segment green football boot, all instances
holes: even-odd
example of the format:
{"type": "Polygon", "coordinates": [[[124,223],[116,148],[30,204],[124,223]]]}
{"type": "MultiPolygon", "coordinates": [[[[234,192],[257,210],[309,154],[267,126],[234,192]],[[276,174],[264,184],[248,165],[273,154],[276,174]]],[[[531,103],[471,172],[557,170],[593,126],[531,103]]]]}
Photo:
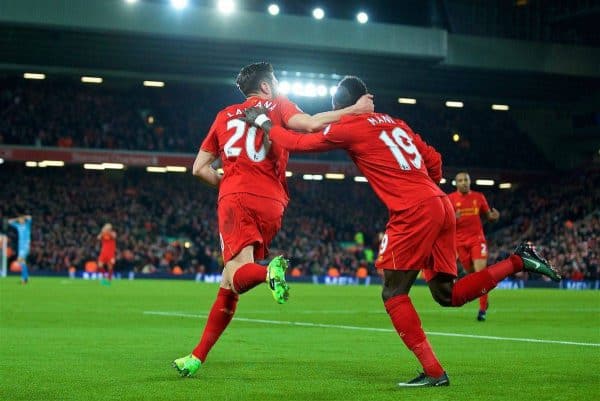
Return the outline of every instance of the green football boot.
{"type": "Polygon", "coordinates": [[[514,253],[519,256],[520,256],[523,261],[524,269],[526,271],[535,273],[549,277],[552,281],[558,282],[562,279],[557,270],[544,258],[538,254],[531,242],[525,241],[517,247],[514,253]]]}
{"type": "Polygon", "coordinates": [[[449,386],[450,382],[448,377],[445,371],[442,376],[436,378],[434,377],[428,376],[424,373],[419,374],[417,377],[407,382],[399,383],[398,384],[399,387],[428,387],[445,386],[449,386]]]}
{"type": "Polygon", "coordinates": [[[288,265],[288,261],[281,256],[277,256],[267,265],[267,276],[266,280],[276,302],[283,305],[289,299],[289,287],[286,282],[285,275],[288,265]]]}
{"type": "Polygon", "coordinates": [[[190,377],[199,369],[201,365],[201,361],[192,355],[192,354],[179,358],[173,361],[172,365],[178,372],[182,377],[190,377]]]}

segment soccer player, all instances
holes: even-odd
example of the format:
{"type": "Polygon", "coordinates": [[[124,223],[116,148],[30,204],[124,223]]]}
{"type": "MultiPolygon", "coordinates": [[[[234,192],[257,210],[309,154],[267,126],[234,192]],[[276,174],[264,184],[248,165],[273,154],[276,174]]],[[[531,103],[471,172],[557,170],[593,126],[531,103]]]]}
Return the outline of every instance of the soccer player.
{"type": "Polygon", "coordinates": [[[101,285],[110,285],[112,279],[116,253],[116,241],[117,235],[110,223],[106,223],[102,228],[97,238],[101,243],[101,249],[98,260],[98,267],[102,277],[101,285]]]}
{"type": "MultiPolygon", "coordinates": [[[[423,367],[423,373],[399,386],[449,386],[448,376],[435,355],[422,327],[421,322],[409,296],[409,292],[421,269],[435,300],[441,305],[458,307],[490,291],[504,278],[524,269],[545,275],[556,281],[561,277],[528,243],[521,244],[509,258],[485,269],[457,280],[455,237],[456,218],[450,201],[437,185],[442,176],[441,157],[435,149],[429,146],[403,121],[385,114],[375,113],[343,117],[338,123],[330,124],[321,132],[299,135],[278,126],[259,107],[246,110],[246,120],[263,129],[267,141],[272,140],[273,146],[280,146],[291,151],[324,151],[344,148],[367,179],[372,188],[389,210],[390,218],[380,245],[376,266],[384,271],[382,296],[386,309],[396,330],[405,344],[415,355],[423,367]]],[[[337,109],[347,106],[367,92],[365,84],[357,77],[345,77],[339,84],[333,99],[333,107],[337,109]]]]}
{"type": "Polygon", "coordinates": [[[18,236],[18,246],[17,261],[21,267],[21,284],[27,284],[29,276],[28,273],[27,258],[30,252],[31,232],[32,217],[29,215],[22,215],[8,220],[9,225],[16,229],[18,236]]]}
{"type": "MultiPolygon", "coordinates": [[[[484,216],[489,222],[496,222],[500,216],[499,211],[494,208],[490,209],[484,194],[470,190],[471,181],[468,172],[459,172],[455,178],[457,190],[448,195],[456,214],[456,238],[458,258],[466,271],[471,272],[477,272],[486,268],[488,251],[480,216],[484,216]]],[[[487,292],[479,298],[479,311],[477,317],[477,321],[485,321],[488,307],[489,307],[487,292]]]]}
{"type": "Polygon", "coordinates": [[[219,189],[217,210],[220,242],[225,266],[216,300],[211,309],[200,341],[191,354],[175,360],[172,364],[182,376],[192,376],[206,360],[207,355],[233,318],[240,295],[266,281],[276,302],[285,304],[290,294],[285,278],[287,262],[282,256],[275,257],[266,268],[254,262],[268,257],[268,246],[280,227],[283,214],[288,202],[288,194],[285,174],[289,155],[286,150],[278,146],[269,146],[255,128],[241,120],[246,108],[259,105],[268,109],[268,115],[279,124],[300,131],[311,131],[320,129],[326,124],[338,120],[343,115],[351,113],[363,113],[374,109],[372,97],[366,94],[355,103],[342,110],[326,112],[311,116],[302,112],[298,106],[277,93],[278,82],[269,63],[255,63],[242,68],[237,78],[237,86],[246,98],[243,103],[231,105],[219,112],[200,148],[193,166],[193,173],[206,183],[219,189]],[[221,177],[211,166],[218,157],[222,159],[224,173],[221,177]]]}

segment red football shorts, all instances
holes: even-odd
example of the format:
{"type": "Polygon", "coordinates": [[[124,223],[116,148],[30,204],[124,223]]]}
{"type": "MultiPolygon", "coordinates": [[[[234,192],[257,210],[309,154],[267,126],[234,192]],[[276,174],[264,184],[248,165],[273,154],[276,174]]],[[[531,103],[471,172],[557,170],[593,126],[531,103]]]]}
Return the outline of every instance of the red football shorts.
{"type": "Polygon", "coordinates": [[[430,198],[408,209],[391,213],[390,219],[386,227],[386,231],[380,245],[379,255],[376,262],[376,268],[391,270],[423,270],[423,275],[426,281],[430,280],[438,273],[444,273],[455,276],[457,275],[455,238],[456,222],[455,212],[447,196],[430,198]]]}
{"type": "Polygon", "coordinates": [[[265,259],[268,255],[268,248],[272,240],[281,227],[284,210],[284,204],[273,199],[246,193],[237,193],[227,195],[220,199],[218,205],[218,215],[220,239],[224,262],[225,264],[234,257],[245,247],[249,245],[254,245],[254,256],[255,260],[265,259]]]}
{"type": "Polygon", "coordinates": [[[465,269],[469,271],[473,271],[473,261],[477,259],[487,259],[488,254],[487,247],[487,243],[483,237],[475,240],[466,244],[462,244],[457,246],[457,250],[458,258],[465,269]]]}
{"type": "Polygon", "coordinates": [[[114,254],[105,253],[101,253],[98,259],[98,263],[104,265],[113,266],[115,263],[115,259],[114,254]]]}

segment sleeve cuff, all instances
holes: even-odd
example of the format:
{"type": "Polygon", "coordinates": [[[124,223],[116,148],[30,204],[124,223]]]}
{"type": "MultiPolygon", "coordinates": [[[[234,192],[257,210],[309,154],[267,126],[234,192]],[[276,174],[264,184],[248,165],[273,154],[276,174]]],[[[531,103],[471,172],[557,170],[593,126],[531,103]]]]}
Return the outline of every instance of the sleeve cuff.
{"type": "Polygon", "coordinates": [[[264,114],[260,114],[255,120],[255,124],[259,126],[262,126],[266,121],[270,121],[270,120],[268,116],[264,114]]]}

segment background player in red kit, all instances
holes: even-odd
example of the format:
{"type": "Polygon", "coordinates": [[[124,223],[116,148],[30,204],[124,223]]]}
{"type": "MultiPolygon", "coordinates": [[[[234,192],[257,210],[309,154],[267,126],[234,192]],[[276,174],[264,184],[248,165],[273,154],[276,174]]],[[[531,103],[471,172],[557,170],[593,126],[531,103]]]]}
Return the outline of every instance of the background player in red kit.
{"type": "MultiPolygon", "coordinates": [[[[384,280],[382,296],[387,311],[396,330],[405,344],[415,354],[422,366],[425,373],[399,386],[438,386],[449,385],[449,379],[434,353],[421,326],[421,322],[408,294],[421,269],[434,298],[441,306],[460,306],[493,289],[501,279],[523,269],[538,272],[558,281],[561,276],[527,244],[521,244],[511,257],[485,269],[456,281],[455,214],[448,198],[437,185],[442,176],[440,155],[411,130],[407,124],[388,115],[376,113],[342,117],[339,123],[331,124],[319,133],[300,135],[275,125],[264,113],[264,109],[253,108],[246,111],[246,121],[252,122],[264,130],[268,140],[291,151],[323,151],[344,148],[364,175],[377,195],[389,209],[390,217],[375,266],[384,270],[384,280]]],[[[334,108],[338,109],[353,103],[367,92],[365,84],[357,77],[346,77],[339,84],[333,99],[334,108]]]]}
{"type": "MultiPolygon", "coordinates": [[[[456,214],[456,237],[458,258],[467,272],[480,271],[487,267],[488,251],[480,216],[484,216],[489,222],[496,222],[501,214],[494,208],[490,209],[484,194],[470,190],[471,179],[467,172],[459,172],[455,178],[457,191],[448,195],[456,214]]],[[[485,322],[488,305],[488,294],[486,293],[479,298],[480,305],[477,320],[485,322]]]]}
{"type": "Polygon", "coordinates": [[[268,246],[280,227],[283,214],[289,200],[285,175],[289,154],[283,147],[264,142],[260,130],[242,120],[246,108],[254,106],[264,107],[273,121],[292,129],[310,131],[321,128],[326,124],[337,120],[343,115],[351,113],[362,113],[373,110],[372,96],[366,94],[354,104],[342,110],[320,113],[314,116],[303,113],[298,106],[283,97],[277,96],[277,82],[271,65],[267,63],[256,63],[243,68],[237,78],[237,86],[247,98],[243,103],[229,106],[219,112],[199,151],[193,167],[193,173],[206,183],[219,188],[218,203],[218,217],[221,246],[225,266],[217,298],[211,309],[201,340],[191,354],[175,360],[172,364],[182,376],[189,376],[196,372],[212,347],[226,328],[235,312],[239,296],[267,280],[277,303],[285,303],[288,298],[288,287],[285,281],[286,260],[279,256],[274,258],[266,269],[254,261],[268,257],[268,246]],[[210,166],[220,156],[222,160],[224,173],[222,177],[210,166]]]}
{"type": "Polygon", "coordinates": [[[101,231],[96,238],[101,242],[101,250],[98,259],[98,266],[99,270],[102,275],[102,284],[109,285],[112,279],[116,253],[116,237],[118,236],[109,222],[102,227],[101,231]]]}

